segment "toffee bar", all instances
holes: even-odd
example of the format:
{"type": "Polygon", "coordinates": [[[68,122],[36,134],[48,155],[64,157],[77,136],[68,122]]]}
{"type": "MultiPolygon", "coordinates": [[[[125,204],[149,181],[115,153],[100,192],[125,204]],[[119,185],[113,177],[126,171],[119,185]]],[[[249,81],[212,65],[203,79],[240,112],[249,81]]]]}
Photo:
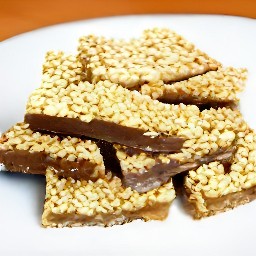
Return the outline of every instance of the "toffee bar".
{"type": "Polygon", "coordinates": [[[214,215],[218,213],[223,212],[256,199],[256,134],[252,131],[238,134],[240,137],[237,141],[237,150],[233,159],[230,165],[224,165],[218,162],[213,162],[207,165],[204,165],[195,170],[189,172],[185,178],[184,189],[184,194],[186,201],[186,206],[195,219],[199,219],[203,217],[214,215]]]}
{"type": "Polygon", "coordinates": [[[133,189],[141,193],[151,190],[160,186],[168,181],[172,177],[176,175],[190,170],[195,169],[204,164],[214,161],[219,161],[222,163],[229,163],[231,160],[235,151],[235,146],[220,150],[212,154],[208,155],[198,158],[195,156],[186,159],[186,153],[165,155],[163,154],[147,154],[143,152],[137,152],[131,148],[127,148],[115,145],[116,153],[117,158],[120,164],[121,169],[123,176],[122,180],[124,185],[133,189]]]}
{"type": "MultiPolygon", "coordinates": [[[[81,82],[77,85],[71,84],[62,79],[53,81],[50,77],[48,82],[44,80],[40,88],[36,89],[29,98],[26,111],[25,122],[30,124],[31,130],[41,130],[76,136],[86,136],[140,149],[144,151],[173,153],[181,150],[185,140],[193,140],[193,144],[197,145],[199,151],[204,149],[204,142],[201,138],[202,135],[210,137],[217,129],[222,140],[222,144],[224,145],[234,139],[234,136],[230,137],[225,136],[227,131],[233,132],[237,130],[243,121],[241,114],[237,111],[233,111],[225,108],[215,110],[211,109],[200,112],[199,108],[193,105],[187,106],[183,104],[175,105],[165,104],[151,98],[136,91],[131,91],[119,85],[111,83],[110,81],[103,81],[96,84],[92,84],[88,82],[81,82]]],[[[214,144],[215,152],[218,148],[219,144],[214,144]]]]}
{"type": "Polygon", "coordinates": [[[46,193],[44,209],[42,220],[43,227],[56,227],[91,226],[97,225],[100,226],[110,226],[130,222],[136,219],[141,219],[145,221],[154,220],[163,220],[167,218],[170,205],[175,197],[175,191],[171,181],[159,188],[146,193],[140,194],[130,188],[124,188],[121,183],[121,180],[115,176],[111,177],[111,172],[108,173],[104,179],[99,179],[95,182],[82,180],[75,180],[71,178],[66,179],[58,177],[53,169],[48,168],[46,175],[46,193]]]}
{"type": "Polygon", "coordinates": [[[95,142],[88,140],[81,140],[81,139],[68,136],[63,138],[56,135],[42,134],[38,132],[34,132],[30,129],[28,124],[22,123],[18,123],[5,133],[4,133],[0,139],[0,163],[5,165],[8,170],[15,172],[20,172],[32,174],[45,174],[47,167],[50,166],[54,168],[57,174],[63,177],[71,177],[77,179],[96,180],[105,176],[105,167],[103,162],[103,158],[95,142]]]}
{"type": "Polygon", "coordinates": [[[166,83],[183,80],[193,76],[206,73],[207,71],[214,70],[221,66],[220,64],[198,49],[191,43],[176,33],[168,29],[155,28],[144,31],[141,37],[129,41],[109,39],[92,35],[81,37],[79,43],[78,49],[80,53],[80,58],[88,70],[90,75],[89,79],[94,83],[105,80],[120,84],[125,87],[133,89],[148,82],[155,82],[162,80],[166,83]]]}
{"type": "MultiPolygon", "coordinates": [[[[196,76],[180,82],[168,83],[163,82],[162,80],[145,83],[137,88],[142,94],[147,95],[154,99],[164,102],[174,104],[184,103],[185,104],[194,104],[198,106],[207,108],[212,107],[216,108],[228,106],[231,107],[236,105],[239,101],[238,94],[244,89],[247,76],[247,70],[242,68],[238,69],[231,67],[226,68],[220,68],[215,71],[209,71],[201,75],[196,76]]],[[[50,51],[46,54],[45,61],[43,65],[43,80],[45,83],[52,81],[62,80],[62,84],[64,79],[68,85],[72,83],[77,84],[82,81],[86,81],[90,78],[87,72],[86,64],[79,57],[61,52],[50,51]]]]}
{"type": "Polygon", "coordinates": [[[214,107],[219,106],[229,106],[236,105],[239,101],[238,95],[245,87],[247,76],[247,69],[237,69],[229,67],[227,68],[221,68],[216,71],[210,71],[202,75],[195,76],[186,80],[179,82],[167,84],[162,81],[155,82],[142,85],[140,91],[143,95],[148,95],[152,98],[164,102],[172,104],[182,103],[187,104],[194,104],[199,106],[206,105],[214,107]]]}

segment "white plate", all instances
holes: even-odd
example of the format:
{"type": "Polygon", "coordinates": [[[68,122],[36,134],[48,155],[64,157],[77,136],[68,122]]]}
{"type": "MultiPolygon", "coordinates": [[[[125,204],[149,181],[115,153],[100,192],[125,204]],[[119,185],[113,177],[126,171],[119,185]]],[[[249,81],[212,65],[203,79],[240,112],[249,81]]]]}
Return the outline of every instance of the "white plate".
{"type": "MultiPolygon", "coordinates": [[[[148,222],[136,221],[126,225],[107,228],[94,227],[55,229],[45,229],[40,226],[40,221],[44,198],[44,177],[36,177],[29,175],[2,173],[0,175],[0,255],[61,255],[70,255],[81,251],[86,255],[189,255],[240,255],[255,252],[256,208],[256,202],[246,205],[225,213],[199,221],[195,221],[183,211],[181,204],[177,199],[171,208],[169,218],[163,222],[148,222]]],[[[41,29],[11,38],[1,43],[0,52],[1,96],[0,119],[0,131],[2,132],[15,123],[22,120],[28,95],[32,90],[40,85],[41,65],[46,51],[52,49],[76,52],[78,36],[90,33],[107,36],[128,38],[138,36],[143,29],[157,26],[162,27],[168,27],[183,35],[209,54],[224,64],[239,67],[247,67],[249,71],[249,79],[246,91],[242,94],[241,107],[242,111],[250,125],[255,129],[256,89],[255,85],[256,77],[256,49],[255,45],[256,37],[256,24],[255,20],[245,18],[222,16],[196,15],[157,15],[153,16],[126,16],[82,21],[58,25],[41,29]]]]}

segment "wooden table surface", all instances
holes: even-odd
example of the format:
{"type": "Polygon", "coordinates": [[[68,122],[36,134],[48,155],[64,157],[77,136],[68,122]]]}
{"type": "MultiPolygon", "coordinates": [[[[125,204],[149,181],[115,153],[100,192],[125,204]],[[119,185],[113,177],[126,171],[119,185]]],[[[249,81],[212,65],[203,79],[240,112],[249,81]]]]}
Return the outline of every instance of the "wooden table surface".
{"type": "Polygon", "coordinates": [[[256,0],[39,0],[0,0],[0,41],[21,33],[26,32],[41,27],[64,22],[91,18],[116,15],[133,14],[174,13],[189,13],[220,14],[235,15],[256,18],[256,0]]]}

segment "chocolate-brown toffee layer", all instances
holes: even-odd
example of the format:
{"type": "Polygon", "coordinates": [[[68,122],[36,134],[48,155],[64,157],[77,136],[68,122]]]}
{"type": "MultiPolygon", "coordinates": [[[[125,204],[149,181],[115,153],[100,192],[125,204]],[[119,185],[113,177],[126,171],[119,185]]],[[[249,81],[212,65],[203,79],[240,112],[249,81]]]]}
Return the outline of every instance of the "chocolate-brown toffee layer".
{"type": "MultiPolygon", "coordinates": [[[[156,157],[156,164],[148,170],[138,171],[137,173],[129,172],[123,172],[123,183],[126,187],[130,187],[138,192],[143,193],[151,190],[158,187],[167,182],[170,178],[177,174],[197,168],[203,164],[206,164],[213,161],[218,161],[222,163],[226,163],[231,161],[236,147],[229,147],[231,148],[223,149],[219,150],[213,154],[205,156],[197,160],[191,162],[183,163],[175,159],[170,159],[169,163],[164,163],[156,157]]],[[[133,149],[128,149],[130,155],[133,149]]]]}
{"type": "MultiPolygon", "coordinates": [[[[98,140],[97,139],[96,144],[100,150],[101,155],[102,155],[106,172],[111,171],[111,173],[115,176],[120,177],[118,178],[122,179],[122,174],[121,170],[120,163],[116,155],[116,151],[112,144],[108,142],[100,140],[98,140]]],[[[138,149],[134,149],[133,147],[133,150],[140,150],[138,149]]]]}
{"type": "Polygon", "coordinates": [[[34,132],[29,128],[29,124],[23,123],[18,123],[13,126],[0,137],[0,163],[2,163],[11,171],[15,171],[34,174],[45,174],[45,170],[49,166],[55,169],[60,176],[71,177],[78,179],[82,178],[85,180],[90,179],[94,180],[105,176],[105,168],[102,155],[101,156],[100,151],[95,142],[87,139],[82,139],[68,136],[62,137],[52,134],[45,134],[38,132],[34,132]]]}
{"type": "Polygon", "coordinates": [[[16,172],[21,172],[31,174],[38,174],[45,175],[46,170],[48,166],[53,167],[57,172],[58,176],[65,177],[71,177],[75,179],[96,180],[98,178],[93,178],[92,175],[96,166],[96,164],[83,159],[75,161],[69,161],[62,158],[58,158],[54,159],[44,152],[34,152],[32,153],[27,150],[16,150],[0,150],[0,162],[3,163],[8,170],[16,172]]]}
{"type": "Polygon", "coordinates": [[[205,100],[201,99],[191,96],[186,95],[182,95],[182,93],[178,94],[174,94],[168,93],[169,94],[165,94],[158,98],[159,101],[164,103],[173,104],[178,104],[182,103],[186,105],[195,105],[199,107],[200,109],[201,110],[213,108],[217,109],[220,108],[230,108],[235,109],[237,105],[236,102],[229,100],[231,101],[226,100],[228,101],[223,100],[223,101],[212,100],[207,98],[205,100]]]}
{"type": "Polygon", "coordinates": [[[31,129],[35,131],[38,130],[49,131],[54,132],[60,134],[68,134],[72,136],[79,136],[77,137],[85,136],[103,140],[113,143],[116,143],[127,146],[141,149],[145,151],[172,153],[179,152],[185,140],[184,138],[172,136],[172,137],[157,136],[155,137],[149,136],[145,136],[146,131],[140,129],[129,127],[122,126],[115,123],[106,121],[100,120],[95,119],[88,123],[87,123],[75,118],[60,117],[52,116],[41,114],[25,114],[25,122],[29,124],[31,129]]]}

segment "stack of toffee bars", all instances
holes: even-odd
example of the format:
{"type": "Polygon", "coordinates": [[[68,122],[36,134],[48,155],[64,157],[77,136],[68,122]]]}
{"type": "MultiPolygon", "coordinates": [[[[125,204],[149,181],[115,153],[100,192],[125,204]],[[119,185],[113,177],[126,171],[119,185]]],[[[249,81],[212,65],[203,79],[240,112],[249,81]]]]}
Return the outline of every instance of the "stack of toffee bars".
{"type": "Polygon", "coordinates": [[[189,204],[194,218],[199,218],[216,214],[253,200],[256,196],[256,134],[247,124],[237,109],[238,95],[245,87],[247,70],[230,67],[224,67],[178,34],[167,29],[154,28],[143,32],[142,37],[128,41],[108,39],[91,35],[80,38],[77,56],[66,54],[62,52],[48,52],[43,66],[42,84],[30,96],[27,103],[24,121],[13,126],[0,138],[0,162],[10,171],[46,175],[46,195],[42,223],[45,227],[56,227],[94,225],[110,226],[129,222],[135,219],[152,220],[162,220],[167,217],[170,205],[176,196],[173,181],[177,176],[182,177],[182,193],[185,199],[185,205],[189,204]]]}

